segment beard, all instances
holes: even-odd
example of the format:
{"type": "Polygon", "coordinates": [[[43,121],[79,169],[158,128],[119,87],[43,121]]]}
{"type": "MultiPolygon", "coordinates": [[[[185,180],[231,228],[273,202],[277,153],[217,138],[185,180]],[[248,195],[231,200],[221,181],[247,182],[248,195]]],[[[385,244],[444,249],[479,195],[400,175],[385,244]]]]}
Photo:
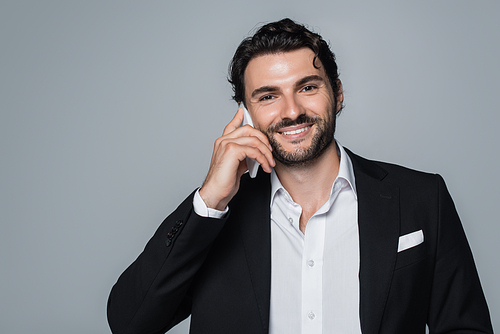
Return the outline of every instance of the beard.
{"type": "MultiPolygon", "coordinates": [[[[318,116],[314,117],[310,117],[303,114],[294,120],[284,120],[276,124],[271,125],[264,132],[268,139],[273,150],[272,152],[275,159],[287,167],[301,167],[306,166],[314,162],[333,142],[336,123],[336,119],[332,109],[324,118],[318,116]],[[310,123],[316,126],[316,132],[312,138],[310,146],[306,148],[298,147],[291,151],[286,151],[280,143],[276,140],[275,136],[279,136],[278,130],[284,127],[299,125],[299,124],[310,123]]],[[[298,144],[303,140],[291,141],[292,144],[298,144]]]]}

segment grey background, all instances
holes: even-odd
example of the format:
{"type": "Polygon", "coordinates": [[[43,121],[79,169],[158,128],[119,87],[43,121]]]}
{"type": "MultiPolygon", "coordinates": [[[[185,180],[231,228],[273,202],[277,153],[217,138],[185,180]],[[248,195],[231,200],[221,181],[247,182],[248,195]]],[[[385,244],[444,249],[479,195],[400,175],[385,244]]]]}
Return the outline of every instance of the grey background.
{"type": "MultiPolygon", "coordinates": [[[[337,139],[360,155],[442,174],[453,196],[473,250],[495,327],[500,329],[500,299],[498,257],[500,250],[498,218],[499,161],[497,128],[500,121],[497,99],[500,90],[499,1],[247,1],[158,1],[154,2],[100,1],[0,1],[0,333],[109,333],[105,311],[108,292],[121,272],[134,260],[162,220],[204,179],[214,141],[236,110],[226,78],[227,65],[237,45],[257,25],[287,16],[307,24],[330,41],[337,56],[345,91],[346,108],[338,121],[337,139]]],[[[187,333],[188,324],[182,323],[172,333],[187,333]]]]}

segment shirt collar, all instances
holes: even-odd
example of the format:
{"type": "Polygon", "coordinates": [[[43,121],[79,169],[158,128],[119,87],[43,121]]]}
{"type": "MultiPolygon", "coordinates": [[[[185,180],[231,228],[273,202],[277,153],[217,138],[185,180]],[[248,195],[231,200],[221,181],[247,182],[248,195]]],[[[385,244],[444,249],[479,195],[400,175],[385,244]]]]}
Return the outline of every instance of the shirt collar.
{"type": "MultiPolygon", "coordinates": [[[[340,159],[339,171],[337,177],[332,186],[332,192],[335,185],[338,179],[342,179],[346,180],[352,190],[354,195],[357,201],[357,192],[356,190],[354,172],[352,162],[350,158],[342,146],[338,141],[335,141],[336,145],[337,153],[340,159]]],[[[271,174],[271,201],[270,205],[272,206],[277,192],[280,191],[284,193],[288,197],[290,201],[292,201],[291,197],[286,190],[282,185],[273,167],[271,174]]]]}
{"type": "Polygon", "coordinates": [[[339,172],[337,178],[342,178],[346,180],[351,188],[357,201],[357,193],[355,181],[354,171],[351,159],[340,143],[336,140],[337,152],[340,157],[340,161],[339,172]]]}

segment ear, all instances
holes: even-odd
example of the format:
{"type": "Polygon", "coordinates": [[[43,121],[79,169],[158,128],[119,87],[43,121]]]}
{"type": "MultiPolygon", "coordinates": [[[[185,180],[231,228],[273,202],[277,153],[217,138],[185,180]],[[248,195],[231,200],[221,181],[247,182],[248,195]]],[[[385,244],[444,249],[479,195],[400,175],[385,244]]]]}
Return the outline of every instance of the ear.
{"type": "Polygon", "coordinates": [[[344,99],[343,92],[343,87],[341,82],[340,79],[337,79],[338,90],[335,95],[336,97],[336,114],[338,114],[342,108],[344,99]]]}

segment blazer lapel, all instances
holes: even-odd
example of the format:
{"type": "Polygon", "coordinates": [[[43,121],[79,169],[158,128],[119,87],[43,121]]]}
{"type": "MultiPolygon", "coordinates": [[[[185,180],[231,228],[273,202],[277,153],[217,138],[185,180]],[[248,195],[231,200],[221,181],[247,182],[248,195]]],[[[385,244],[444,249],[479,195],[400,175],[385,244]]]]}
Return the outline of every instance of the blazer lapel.
{"type": "Polygon", "coordinates": [[[271,253],[270,196],[271,189],[269,175],[260,170],[256,178],[251,181],[246,175],[242,180],[242,187],[244,184],[245,190],[238,202],[249,206],[245,216],[241,217],[239,224],[246,258],[254,290],[261,317],[261,321],[264,333],[268,334],[269,328],[270,298],[271,280],[271,253]]]}
{"type": "Polygon", "coordinates": [[[389,291],[396,261],[400,225],[399,220],[399,189],[396,185],[382,181],[388,173],[373,162],[364,159],[347,150],[353,163],[358,197],[358,218],[360,249],[360,270],[359,274],[360,288],[360,318],[362,333],[378,333],[389,291]]]}

